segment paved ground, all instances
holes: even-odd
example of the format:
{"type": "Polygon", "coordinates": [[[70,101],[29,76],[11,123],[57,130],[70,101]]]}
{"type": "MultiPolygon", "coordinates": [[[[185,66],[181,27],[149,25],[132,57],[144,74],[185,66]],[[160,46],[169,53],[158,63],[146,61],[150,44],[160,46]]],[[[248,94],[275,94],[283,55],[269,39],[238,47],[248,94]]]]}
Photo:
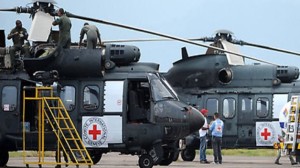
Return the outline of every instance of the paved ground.
{"type": "MultiPolygon", "coordinates": [[[[269,168],[292,167],[300,167],[300,165],[291,166],[288,157],[282,157],[280,161],[284,164],[280,165],[275,165],[274,163],[275,157],[255,157],[233,156],[223,156],[223,165],[207,164],[199,164],[199,160],[197,155],[195,161],[191,162],[185,162],[181,160],[181,158],[177,161],[173,162],[168,168],[184,168],[182,167],[188,168],[201,167],[218,168],[222,167],[223,168],[269,168]]],[[[134,168],[138,167],[138,157],[136,156],[124,155],[120,155],[116,153],[110,153],[103,156],[101,160],[97,165],[93,165],[92,168],[134,168]]],[[[22,158],[17,157],[15,158],[10,158],[10,159],[7,165],[8,168],[19,168],[26,167],[23,162],[22,158]]],[[[43,168],[53,168],[55,165],[44,165],[43,168]]],[[[28,167],[38,168],[40,166],[32,164],[28,167]]],[[[26,160],[28,161],[31,160],[37,161],[36,158],[31,157],[26,160]]],[[[212,160],[213,156],[208,156],[208,160],[212,160]]],[[[165,166],[153,166],[158,168],[161,167],[167,167],[165,166]]],[[[67,168],[74,168],[77,166],[70,166],[67,168]]],[[[54,158],[45,158],[51,160],[54,158]]],[[[79,166],[82,167],[89,167],[87,166],[79,166]]],[[[61,166],[63,168],[66,166],[61,166]]]]}

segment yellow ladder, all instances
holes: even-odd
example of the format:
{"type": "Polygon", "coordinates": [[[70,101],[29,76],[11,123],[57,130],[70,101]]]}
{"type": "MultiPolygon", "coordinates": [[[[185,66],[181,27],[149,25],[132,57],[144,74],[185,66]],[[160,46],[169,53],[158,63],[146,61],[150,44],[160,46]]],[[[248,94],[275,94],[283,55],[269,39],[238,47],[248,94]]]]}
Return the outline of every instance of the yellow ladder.
{"type": "MultiPolygon", "coordinates": [[[[76,165],[77,167],[80,165],[86,165],[90,167],[93,163],[91,158],[82,141],[61,99],[53,96],[53,87],[43,87],[35,87],[30,89],[35,89],[35,97],[27,97],[24,88],[23,94],[24,98],[23,107],[23,123],[25,122],[25,107],[26,101],[36,101],[38,106],[38,162],[26,161],[24,157],[24,162],[26,165],[31,164],[36,164],[40,165],[47,164],[63,165],[61,164],[76,165]],[[57,162],[45,161],[45,142],[44,144],[45,136],[45,118],[51,126],[52,130],[55,135],[57,139],[57,162]],[[66,156],[71,163],[61,162],[60,151],[64,152],[65,158],[66,156]]],[[[26,146],[25,140],[26,136],[25,130],[23,125],[23,150],[25,153],[26,146]]],[[[25,157],[26,155],[22,155],[25,157]]]]}
{"type": "MultiPolygon", "coordinates": [[[[299,144],[299,141],[300,139],[299,134],[300,136],[299,121],[300,119],[299,114],[300,96],[292,96],[291,98],[289,111],[288,114],[288,118],[286,134],[284,138],[284,145],[285,149],[287,148],[292,149],[292,152],[294,152],[296,148],[297,144],[299,144]]],[[[299,145],[297,147],[299,150],[299,145]]]]}

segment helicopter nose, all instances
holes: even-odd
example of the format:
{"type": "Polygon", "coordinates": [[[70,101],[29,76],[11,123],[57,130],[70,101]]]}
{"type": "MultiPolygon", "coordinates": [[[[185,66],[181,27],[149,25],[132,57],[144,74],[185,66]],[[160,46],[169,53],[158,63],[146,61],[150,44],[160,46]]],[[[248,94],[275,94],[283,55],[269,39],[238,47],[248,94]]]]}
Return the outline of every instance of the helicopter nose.
{"type": "Polygon", "coordinates": [[[191,133],[197,131],[203,126],[205,121],[204,116],[199,112],[200,111],[194,108],[190,108],[189,111],[189,115],[190,113],[189,117],[190,131],[191,133]]]}

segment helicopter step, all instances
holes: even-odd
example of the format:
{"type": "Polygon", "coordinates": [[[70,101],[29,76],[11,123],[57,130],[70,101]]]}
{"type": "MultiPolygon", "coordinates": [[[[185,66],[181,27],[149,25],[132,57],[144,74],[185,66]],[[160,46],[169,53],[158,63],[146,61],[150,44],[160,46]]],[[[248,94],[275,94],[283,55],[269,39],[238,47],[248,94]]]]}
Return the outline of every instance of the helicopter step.
{"type": "MultiPolygon", "coordinates": [[[[69,115],[60,98],[54,96],[53,89],[52,87],[46,87],[40,86],[38,87],[29,87],[24,89],[23,94],[23,105],[25,106],[30,101],[34,101],[38,106],[37,114],[38,118],[37,123],[38,121],[37,129],[38,127],[38,161],[34,162],[30,161],[23,160],[26,165],[33,164],[37,164],[40,166],[46,164],[54,164],[59,166],[63,164],[74,165],[78,166],[81,165],[91,166],[93,162],[78,133],[69,115]],[[46,148],[45,137],[45,121],[49,121],[48,122],[51,128],[56,137],[57,143],[56,162],[51,162],[45,161],[45,157],[44,153],[46,148]],[[26,95],[26,91],[34,88],[35,92],[34,96],[26,95]],[[66,162],[62,162],[60,158],[61,150],[63,154],[66,162]],[[73,163],[65,163],[70,159],[73,163]]],[[[26,142],[25,115],[31,112],[27,112],[24,107],[23,114],[23,152],[27,151],[26,150],[26,142]]]]}

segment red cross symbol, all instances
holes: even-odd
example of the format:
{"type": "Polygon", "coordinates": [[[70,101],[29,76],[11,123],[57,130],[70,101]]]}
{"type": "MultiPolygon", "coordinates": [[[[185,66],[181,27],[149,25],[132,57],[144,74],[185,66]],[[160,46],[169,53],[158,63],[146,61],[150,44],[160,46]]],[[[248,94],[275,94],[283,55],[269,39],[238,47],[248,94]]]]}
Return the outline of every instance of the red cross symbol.
{"type": "Polygon", "coordinates": [[[263,136],[265,141],[266,140],[269,138],[267,137],[271,135],[270,131],[269,133],[267,129],[268,128],[264,128],[264,130],[265,131],[261,132],[261,136],[263,136]]]}
{"type": "Polygon", "coordinates": [[[93,137],[93,140],[96,140],[97,138],[98,133],[100,136],[101,134],[101,130],[97,130],[97,125],[95,124],[94,123],[93,128],[92,130],[89,130],[89,135],[90,133],[93,137]]]}

